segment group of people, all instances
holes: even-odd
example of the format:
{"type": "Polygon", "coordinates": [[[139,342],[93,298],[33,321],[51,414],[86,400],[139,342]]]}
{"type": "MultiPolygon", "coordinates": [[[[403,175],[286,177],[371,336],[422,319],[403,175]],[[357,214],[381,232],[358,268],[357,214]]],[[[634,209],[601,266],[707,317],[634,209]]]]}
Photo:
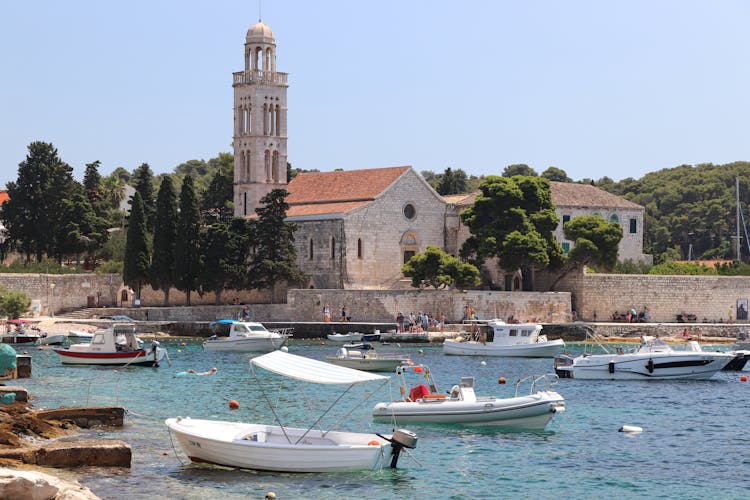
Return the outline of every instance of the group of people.
{"type": "Polygon", "coordinates": [[[407,315],[398,312],[396,319],[398,333],[419,333],[429,331],[443,331],[445,323],[445,314],[440,313],[436,316],[421,312],[416,314],[412,312],[407,315]]]}
{"type": "Polygon", "coordinates": [[[648,307],[644,306],[642,310],[638,312],[633,308],[627,310],[623,314],[616,310],[612,315],[611,319],[616,322],[623,321],[628,323],[643,322],[648,322],[650,319],[650,315],[648,307]]]}
{"type": "MultiPolygon", "coordinates": [[[[332,322],[332,316],[331,309],[329,304],[325,304],[322,311],[323,317],[323,322],[332,322]]],[[[343,322],[351,321],[351,317],[348,315],[346,306],[342,304],[338,321],[343,322]]]]}

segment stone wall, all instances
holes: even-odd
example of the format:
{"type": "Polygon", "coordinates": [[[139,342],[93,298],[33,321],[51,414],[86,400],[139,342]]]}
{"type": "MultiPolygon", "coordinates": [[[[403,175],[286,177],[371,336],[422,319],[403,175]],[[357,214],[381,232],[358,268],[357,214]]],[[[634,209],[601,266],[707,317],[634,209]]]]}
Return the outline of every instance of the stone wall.
{"type": "Polygon", "coordinates": [[[641,311],[644,306],[648,306],[652,322],[675,322],[678,314],[684,313],[695,315],[698,322],[723,322],[728,320],[729,316],[736,322],[737,299],[750,299],[750,277],[718,276],[671,276],[637,275],[587,274],[568,277],[555,288],[571,292],[573,304],[579,319],[586,321],[607,321],[615,310],[623,312],[631,308],[641,311]]]}
{"type": "Polygon", "coordinates": [[[315,288],[343,288],[342,276],[345,268],[344,261],[346,257],[343,224],[341,219],[296,222],[297,229],[294,234],[297,256],[297,264],[310,277],[308,285],[315,288]]]}

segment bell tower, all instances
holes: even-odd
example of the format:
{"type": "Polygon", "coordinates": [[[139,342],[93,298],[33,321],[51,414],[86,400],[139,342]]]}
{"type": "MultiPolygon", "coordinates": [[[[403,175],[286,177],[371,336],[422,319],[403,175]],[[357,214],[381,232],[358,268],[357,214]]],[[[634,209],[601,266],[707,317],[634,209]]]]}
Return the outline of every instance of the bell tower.
{"type": "Polygon", "coordinates": [[[260,199],[274,189],[287,187],[287,73],[276,72],[276,47],[274,35],[270,27],[260,20],[247,31],[244,54],[244,71],[233,73],[234,105],[233,149],[234,153],[234,215],[240,217],[251,215],[260,204],[260,199]]]}

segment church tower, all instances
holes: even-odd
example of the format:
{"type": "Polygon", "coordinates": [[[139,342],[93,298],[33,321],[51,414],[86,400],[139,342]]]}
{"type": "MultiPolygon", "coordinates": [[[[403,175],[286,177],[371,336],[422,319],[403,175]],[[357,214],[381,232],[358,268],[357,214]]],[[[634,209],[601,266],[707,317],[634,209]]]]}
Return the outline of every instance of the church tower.
{"type": "Polygon", "coordinates": [[[276,72],[276,47],[274,35],[270,27],[259,21],[247,31],[244,54],[244,71],[233,73],[234,103],[234,135],[233,139],[234,159],[234,215],[240,217],[254,214],[255,209],[260,205],[260,199],[275,188],[287,188],[287,73],[276,72]]]}

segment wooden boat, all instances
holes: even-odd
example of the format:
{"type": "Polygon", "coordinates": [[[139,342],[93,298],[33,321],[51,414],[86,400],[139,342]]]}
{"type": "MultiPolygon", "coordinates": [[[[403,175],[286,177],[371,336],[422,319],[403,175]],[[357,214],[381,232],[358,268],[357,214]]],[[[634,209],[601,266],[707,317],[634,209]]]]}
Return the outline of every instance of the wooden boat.
{"type": "Polygon", "coordinates": [[[89,343],[74,344],[66,348],[52,348],[60,357],[63,364],[75,364],[125,366],[157,366],[167,354],[166,349],[159,347],[159,343],[154,341],[151,347],[146,349],[142,348],[136,335],[134,326],[126,324],[120,325],[115,324],[111,328],[98,330],[94,333],[93,337],[89,343]]]}
{"type": "Polygon", "coordinates": [[[565,344],[562,339],[548,340],[545,335],[541,335],[542,325],[538,324],[509,324],[499,319],[495,319],[485,322],[476,322],[471,324],[473,331],[467,334],[467,337],[459,337],[445,340],[443,346],[444,354],[459,355],[505,356],[512,357],[553,357],[561,351],[565,344]]]}
{"type": "MultiPolygon", "coordinates": [[[[277,411],[272,407],[279,425],[203,420],[177,417],[167,419],[165,423],[191,461],[237,468],[286,472],[333,472],[380,469],[389,465],[394,468],[402,448],[415,448],[417,439],[412,432],[397,429],[391,436],[368,433],[342,432],[330,430],[315,429],[322,415],[308,428],[290,427],[280,424],[277,411]]],[[[250,360],[254,375],[257,367],[294,379],[313,383],[345,385],[345,394],[355,383],[380,382],[382,387],[389,377],[350,369],[278,351],[274,351],[250,360]]]]}
{"type": "Polygon", "coordinates": [[[462,377],[459,384],[454,386],[448,394],[439,392],[429,368],[423,365],[397,367],[396,374],[403,401],[377,403],[373,409],[372,414],[375,421],[394,421],[400,423],[454,424],[476,426],[496,426],[516,429],[543,430],[554,415],[565,410],[565,402],[560,394],[552,390],[551,386],[558,382],[557,376],[553,374],[523,378],[517,382],[515,397],[499,398],[493,396],[479,397],[474,393],[474,377],[462,377]],[[406,395],[405,373],[423,374],[425,384],[418,384],[406,395]],[[531,386],[529,394],[519,396],[519,388],[529,381],[531,386]]]}

